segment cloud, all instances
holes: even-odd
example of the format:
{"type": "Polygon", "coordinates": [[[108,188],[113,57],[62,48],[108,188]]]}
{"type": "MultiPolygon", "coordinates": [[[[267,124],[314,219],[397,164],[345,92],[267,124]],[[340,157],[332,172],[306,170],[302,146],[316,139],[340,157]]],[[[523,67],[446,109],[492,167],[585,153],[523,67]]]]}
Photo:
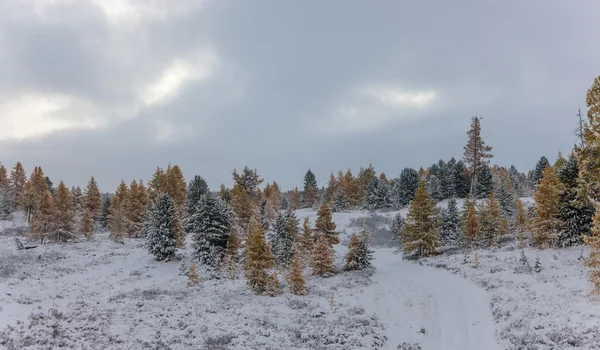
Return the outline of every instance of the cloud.
{"type": "Polygon", "coordinates": [[[398,111],[406,111],[407,109],[424,108],[430,106],[435,100],[437,96],[436,92],[432,90],[418,91],[408,91],[388,86],[368,86],[359,89],[359,93],[371,98],[385,106],[390,107],[398,111]]]}
{"type": "Polygon", "coordinates": [[[150,21],[154,20],[165,21],[173,17],[187,16],[191,15],[200,10],[206,1],[202,0],[179,0],[175,1],[169,0],[91,0],[93,4],[99,7],[102,11],[111,25],[137,25],[145,21],[150,21]]]}

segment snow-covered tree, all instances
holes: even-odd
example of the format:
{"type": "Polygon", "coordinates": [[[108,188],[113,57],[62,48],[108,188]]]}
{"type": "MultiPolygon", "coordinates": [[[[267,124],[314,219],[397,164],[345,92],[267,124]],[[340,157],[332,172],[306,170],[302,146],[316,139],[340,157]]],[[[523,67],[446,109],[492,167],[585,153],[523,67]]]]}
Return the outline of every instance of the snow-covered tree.
{"type": "Polygon", "coordinates": [[[317,213],[317,218],[315,226],[317,232],[323,234],[327,240],[330,245],[338,244],[340,243],[339,232],[336,231],[336,225],[332,218],[332,213],[327,203],[323,202],[320,207],[317,213]]]}
{"type": "Polygon", "coordinates": [[[399,214],[396,214],[392,220],[392,225],[391,223],[390,229],[394,234],[397,237],[399,237],[404,224],[404,220],[402,216],[398,213],[399,214]]]}
{"type": "Polygon", "coordinates": [[[346,210],[350,207],[350,204],[348,198],[345,193],[342,189],[338,189],[334,192],[333,199],[333,211],[336,212],[340,212],[346,210]]]}
{"type": "Polygon", "coordinates": [[[157,261],[169,261],[174,257],[176,250],[176,245],[177,237],[176,228],[179,223],[179,219],[176,214],[175,203],[169,195],[165,194],[160,194],[156,199],[148,216],[148,221],[146,225],[146,230],[145,247],[151,254],[155,256],[157,261]]]}
{"type": "Polygon", "coordinates": [[[459,243],[460,237],[459,233],[460,229],[460,218],[456,199],[453,198],[449,200],[446,210],[442,211],[442,220],[440,228],[440,236],[445,245],[455,245],[459,243]]]}
{"type": "Polygon", "coordinates": [[[193,213],[194,209],[200,201],[202,197],[209,192],[209,188],[205,180],[201,176],[197,175],[189,182],[186,192],[187,204],[187,213],[190,217],[193,213]]]}
{"type": "Polygon", "coordinates": [[[233,176],[234,184],[245,191],[250,201],[257,205],[257,200],[259,196],[259,187],[263,180],[258,174],[257,169],[251,169],[245,166],[241,174],[238,174],[236,169],[234,169],[233,176]]]}
{"type": "Polygon", "coordinates": [[[79,231],[85,236],[87,240],[92,240],[93,238],[93,233],[94,227],[93,216],[89,209],[84,209],[82,217],[79,226],[79,231]]]}
{"type": "Polygon", "coordinates": [[[92,176],[89,181],[85,190],[84,190],[82,202],[82,208],[85,212],[86,209],[91,215],[94,222],[98,220],[100,214],[101,206],[101,195],[99,190],[98,185],[94,177],[92,176]]]}
{"type": "Polygon", "coordinates": [[[365,200],[366,207],[370,210],[385,209],[389,209],[392,205],[389,187],[386,183],[381,182],[378,178],[374,177],[368,185],[366,189],[365,200]]]}
{"type": "Polygon", "coordinates": [[[312,274],[317,276],[324,277],[328,277],[334,275],[334,267],[333,263],[334,255],[333,250],[329,244],[327,239],[323,233],[318,233],[317,237],[311,257],[310,262],[310,266],[312,270],[312,274]]]}
{"type": "Polygon", "coordinates": [[[109,222],[111,203],[112,201],[110,197],[108,197],[103,200],[102,204],[101,213],[99,219],[100,226],[105,229],[108,228],[109,222]]]}
{"type": "MultiPolygon", "coordinates": [[[[486,198],[490,191],[484,193],[476,190],[478,184],[481,180],[482,170],[489,165],[489,161],[493,156],[491,153],[493,147],[486,145],[481,135],[481,118],[476,116],[471,119],[471,127],[467,133],[468,137],[468,141],[464,148],[464,161],[468,168],[471,178],[471,186],[470,195],[477,197],[475,193],[479,193],[480,198],[486,198]]],[[[490,184],[491,182],[491,173],[490,175],[490,184]]]]}
{"type": "Polygon", "coordinates": [[[419,179],[418,172],[414,169],[410,168],[406,168],[402,170],[402,171],[398,179],[392,181],[392,196],[391,194],[394,209],[400,209],[407,206],[413,198],[419,185],[419,179]]]}
{"type": "Polygon", "coordinates": [[[274,266],[274,259],[267,242],[265,236],[262,225],[253,217],[248,224],[248,232],[245,257],[245,277],[248,285],[258,294],[264,293],[269,276],[267,270],[274,266]]]}
{"type": "Polygon", "coordinates": [[[518,199],[516,206],[516,212],[513,224],[517,235],[517,239],[519,248],[523,248],[525,244],[525,236],[527,231],[528,233],[529,224],[528,220],[522,201],[518,199]]]}
{"type": "Polygon", "coordinates": [[[200,202],[196,205],[190,218],[186,222],[186,231],[192,235],[194,253],[193,254],[194,259],[198,260],[201,264],[205,265],[210,273],[215,273],[221,264],[226,248],[231,226],[231,211],[227,204],[212,193],[208,193],[201,198],[200,202]]]}
{"type": "Polygon", "coordinates": [[[306,285],[303,274],[302,263],[299,254],[294,254],[291,265],[286,276],[286,278],[290,291],[295,295],[307,295],[306,285]]]}
{"type": "Polygon", "coordinates": [[[491,169],[487,165],[483,165],[480,169],[477,175],[477,181],[475,185],[475,198],[481,199],[489,197],[489,194],[493,192],[493,181],[491,169]]]}
{"type": "Polygon", "coordinates": [[[560,224],[558,217],[560,210],[560,200],[559,196],[560,182],[553,167],[547,166],[544,170],[541,178],[534,194],[537,215],[533,218],[532,227],[533,238],[537,246],[542,248],[551,245],[555,242],[560,224]]]}
{"type": "Polygon", "coordinates": [[[480,235],[480,226],[475,205],[473,201],[467,198],[464,205],[463,218],[464,240],[464,245],[468,248],[479,245],[480,235]]]}
{"type": "Polygon", "coordinates": [[[290,210],[285,213],[280,213],[275,220],[272,233],[268,236],[271,244],[271,250],[275,258],[276,264],[279,266],[288,266],[292,259],[293,247],[296,238],[299,232],[298,225],[298,221],[293,211],[290,210]]]}
{"type": "Polygon", "coordinates": [[[543,172],[546,167],[550,166],[548,159],[544,156],[543,155],[537,163],[533,174],[533,181],[534,185],[538,185],[543,176],[543,172]]]}
{"type": "Polygon", "coordinates": [[[128,195],[129,190],[123,179],[121,182],[112,198],[110,209],[109,224],[110,235],[109,238],[116,242],[120,242],[125,234],[125,216],[124,203],[128,195]]]}
{"type": "Polygon", "coordinates": [[[371,262],[373,259],[373,252],[370,250],[368,242],[368,233],[366,227],[364,227],[360,234],[355,233],[351,235],[350,234],[348,251],[345,257],[345,263],[344,270],[362,270],[371,267],[371,262]]]}
{"type": "Polygon", "coordinates": [[[54,198],[48,190],[46,190],[43,195],[40,201],[38,214],[32,219],[31,226],[31,233],[34,239],[41,240],[57,229],[56,217],[57,211],[54,198]]]}
{"type": "Polygon", "coordinates": [[[20,162],[17,162],[11,171],[9,177],[10,195],[9,195],[12,207],[12,209],[16,209],[20,205],[20,201],[27,181],[27,176],[23,166],[20,162]]]}
{"type": "Polygon", "coordinates": [[[493,192],[492,192],[487,200],[484,202],[479,211],[479,221],[481,237],[480,246],[484,247],[488,247],[492,246],[497,247],[502,230],[501,229],[501,217],[500,208],[498,202],[495,198],[493,192]]]}
{"type": "Polygon", "coordinates": [[[442,245],[437,229],[437,223],[434,203],[425,189],[425,183],[421,181],[414,198],[410,205],[408,214],[404,224],[401,237],[403,247],[403,251],[407,254],[413,254],[418,257],[421,257],[433,254],[437,248],[442,245]]]}

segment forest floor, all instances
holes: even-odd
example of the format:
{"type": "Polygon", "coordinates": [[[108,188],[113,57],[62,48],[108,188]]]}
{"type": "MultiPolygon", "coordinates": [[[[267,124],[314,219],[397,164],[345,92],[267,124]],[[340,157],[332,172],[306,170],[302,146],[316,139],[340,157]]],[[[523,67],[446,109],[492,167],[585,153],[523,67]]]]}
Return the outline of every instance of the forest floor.
{"type": "MultiPolygon", "coordinates": [[[[238,280],[202,280],[199,286],[187,287],[187,277],[178,274],[181,263],[190,264],[191,248],[179,250],[176,262],[157,262],[144,250],[142,241],[130,239],[119,245],[109,241],[107,233],[100,233],[90,242],[45,245],[26,251],[17,250],[13,240],[21,225],[19,219],[14,222],[0,222],[0,349],[51,349],[60,346],[77,349],[344,349],[429,349],[467,350],[477,349],[600,349],[600,306],[596,300],[587,297],[590,287],[580,256],[581,248],[541,251],[524,249],[532,268],[538,255],[543,268],[539,273],[519,262],[520,254],[509,241],[504,248],[497,251],[479,251],[480,268],[472,268],[472,255],[445,254],[415,262],[404,260],[395,247],[375,247],[373,269],[359,272],[341,272],[346,240],[336,247],[336,265],[340,273],[325,279],[311,276],[308,268],[305,272],[309,295],[292,296],[282,279],[283,294],[275,297],[256,296],[247,287],[241,271],[238,280]]],[[[384,234],[394,211],[375,217],[366,212],[334,213],[334,218],[344,237],[358,228],[357,218],[382,227],[375,236],[384,234]]],[[[301,221],[307,215],[314,224],[316,211],[300,210],[296,214],[301,221]]]]}

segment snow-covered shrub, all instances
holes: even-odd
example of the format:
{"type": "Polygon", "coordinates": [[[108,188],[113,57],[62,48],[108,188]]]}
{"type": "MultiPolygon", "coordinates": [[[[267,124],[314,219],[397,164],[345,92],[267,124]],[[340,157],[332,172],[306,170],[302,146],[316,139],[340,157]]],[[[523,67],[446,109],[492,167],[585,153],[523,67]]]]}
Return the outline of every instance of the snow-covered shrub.
{"type": "Polygon", "coordinates": [[[356,228],[361,229],[365,226],[370,233],[369,240],[369,244],[373,246],[384,247],[394,247],[398,245],[398,235],[391,231],[390,226],[392,223],[388,217],[380,215],[374,212],[367,215],[369,216],[355,218],[351,218],[348,228],[356,228]]]}

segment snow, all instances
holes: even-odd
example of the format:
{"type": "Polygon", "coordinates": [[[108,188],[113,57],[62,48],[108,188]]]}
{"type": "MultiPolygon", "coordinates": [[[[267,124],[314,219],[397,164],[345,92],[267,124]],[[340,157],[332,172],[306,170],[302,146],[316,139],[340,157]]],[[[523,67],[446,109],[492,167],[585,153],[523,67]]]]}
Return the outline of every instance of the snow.
{"type": "MultiPolygon", "coordinates": [[[[419,344],[423,350],[514,349],[600,349],[600,311],[598,300],[587,296],[590,287],[579,247],[560,250],[524,249],[532,267],[538,255],[544,269],[539,273],[517,273],[519,252],[510,241],[499,251],[479,251],[480,268],[475,269],[470,262],[465,264],[463,254],[444,254],[416,262],[403,260],[401,254],[390,248],[374,248],[374,269],[366,271],[342,272],[343,258],[347,248],[342,244],[336,246],[337,275],[324,279],[311,276],[308,269],[304,271],[308,292],[307,296],[292,296],[282,279],[283,293],[275,297],[255,296],[245,284],[241,271],[238,280],[206,280],[200,268],[200,286],[188,288],[186,277],[178,275],[181,262],[189,266],[192,252],[190,247],[178,251],[176,262],[156,262],[145,250],[141,240],[128,239],[122,244],[111,243],[107,233],[97,234],[93,242],[49,244],[27,251],[18,251],[12,238],[25,223],[21,220],[0,223],[0,344],[5,340],[7,349],[50,349],[54,347],[102,349],[185,349],[190,348],[223,349],[397,349],[400,344],[419,344]]],[[[344,236],[359,228],[349,226],[353,218],[368,217],[370,212],[334,212],[333,219],[344,236]]],[[[313,225],[316,219],[315,210],[298,210],[297,219],[309,217],[313,225]]],[[[390,219],[399,211],[378,213],[390,219]]],[[[406,209],[399,212],[405,217],[406,209]]]]}

